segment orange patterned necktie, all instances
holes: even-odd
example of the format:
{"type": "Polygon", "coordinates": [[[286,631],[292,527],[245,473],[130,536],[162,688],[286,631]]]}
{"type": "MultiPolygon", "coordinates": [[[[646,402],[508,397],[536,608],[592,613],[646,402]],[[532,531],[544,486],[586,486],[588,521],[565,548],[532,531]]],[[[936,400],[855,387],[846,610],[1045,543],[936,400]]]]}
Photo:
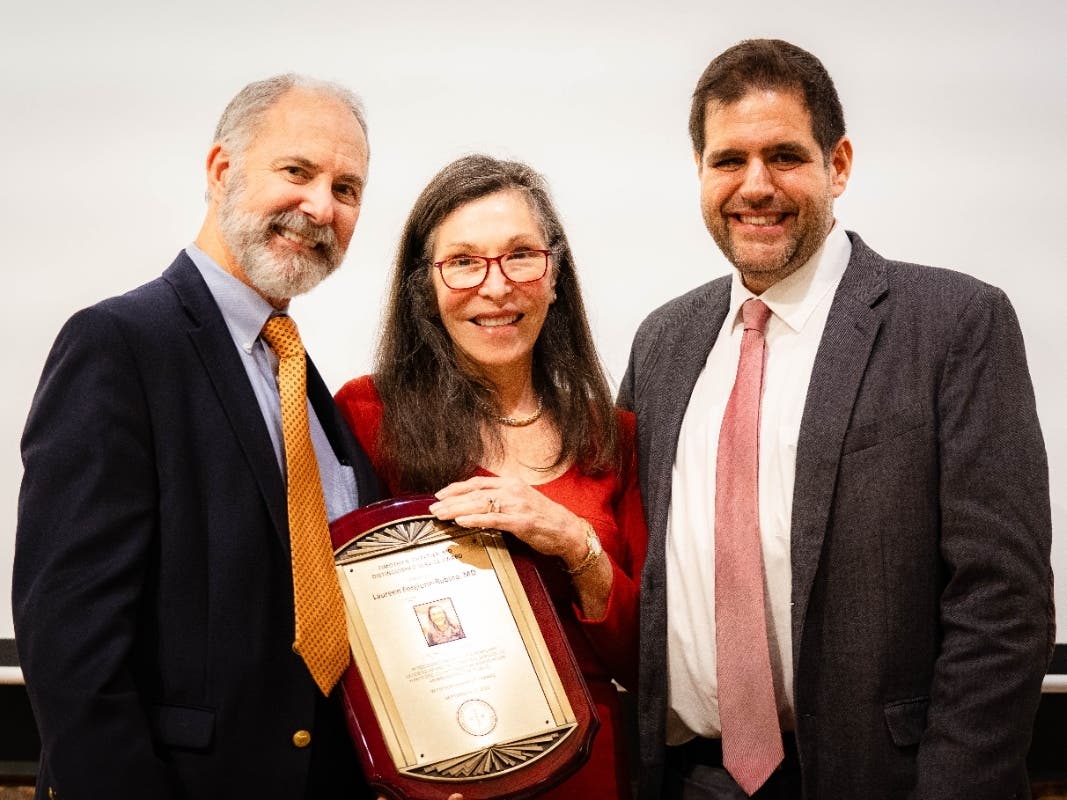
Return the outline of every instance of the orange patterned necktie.
{"type": "Polygon", "coordinates": [[[295,611],[295,637],[293,648],[304,660],[314,680],[324,695],[329,693],[350,662],[350,654],[342,593],[336,573],[318,464],[310,436],[307,408],[305,352],[294,321],[289,316],[272,316],[263,327],[262,336],[279,357],[278,380],[287,471],[287,499],[295,611]]]}
{"type": "Polygon", "coordinates": [[[759,522],[758,487],[759,425],[765,350],[764,329],[771,312],[761,300],[749,300],[742,305],[744,329],[736,380],[725,411],[719,441],[716,474],[715,523],[715,603],[717,670],[723,765],[749,796],[759,789],[782,760],[784,752],[773,685],[764,606],[764,574],[759,522]]]}

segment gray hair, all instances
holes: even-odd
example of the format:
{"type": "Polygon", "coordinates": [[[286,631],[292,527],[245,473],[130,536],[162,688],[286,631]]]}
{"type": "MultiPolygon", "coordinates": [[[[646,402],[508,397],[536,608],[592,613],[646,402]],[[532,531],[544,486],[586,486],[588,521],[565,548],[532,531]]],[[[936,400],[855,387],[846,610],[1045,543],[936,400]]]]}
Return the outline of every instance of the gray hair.
{"type": "Polygon", "coordinates": [[[359,97],[352,91],[336,83],[316,79],[294,73],[286,73],[248,84],[228,104],[216,127],[214,141],[225,146],[233,158],[240,160],[259,126],[265,113],[289,91],[296,89],[323,94],[336,99],[350,110],[369,141],[363,105],[359,97]]]}

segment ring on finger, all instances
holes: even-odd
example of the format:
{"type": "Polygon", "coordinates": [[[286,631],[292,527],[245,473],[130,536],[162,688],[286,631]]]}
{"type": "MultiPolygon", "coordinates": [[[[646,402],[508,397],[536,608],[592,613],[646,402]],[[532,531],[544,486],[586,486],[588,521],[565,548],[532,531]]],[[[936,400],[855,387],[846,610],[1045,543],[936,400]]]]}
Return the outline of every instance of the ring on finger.
{"type": "Polygon", "coordinates": [[[489,513],[495,514],[499,512],[500,508],[499,505],[494,497],[490,496],[488,497],[489,507],[489,513]]]}

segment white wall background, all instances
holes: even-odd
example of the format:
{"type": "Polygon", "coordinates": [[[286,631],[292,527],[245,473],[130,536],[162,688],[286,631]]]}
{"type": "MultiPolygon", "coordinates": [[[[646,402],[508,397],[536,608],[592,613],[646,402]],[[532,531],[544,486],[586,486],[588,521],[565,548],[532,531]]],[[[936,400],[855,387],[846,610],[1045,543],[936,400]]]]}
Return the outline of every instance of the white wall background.
{"type": "Polygon", "coordinates": [[[292,306],[310,350],[332,389],[369,368],[390,259],[404,217],[427,179],[453,157],[478,150],[530,161],[551,183],[577,256],[599,346],[614,381],[621,379],[632,333],[648,310],[728,268],[703,227],[686,128],[690,92],[709,58],[743,37],[784,37],[818,54],[836,80],[856,153],[852,181],[837,207],[837,217],[886,256],[960,268],[1004,288],[1015,302],[1024,329],[1051,463],[1060,638],[1067,642],[1067,375],[1062,348],[1065,288],[1064,191],[1067,186],[1067,5],[1060,0],[902,0],[877,5],[843,0],[736,2],[693,0],[666,2],[543,0],[520,2],[307,0],[286,4],[247,0],[6,2],[0,15],[0,157],[3,161],[0,215],[7,300],[0,324],[3,384],[0,411],[0,639],[13,635],[8,597],[20,469],[18,441],[46,353],[62,322],[76,309],[155,277],[195,235],[203,216],[203,162],[217,117],[231,96],[248,81],[290,69],[344,82],[362,93],[368,108],[372,147],[371,182],[347,262],[337,276],[292,306]]]}

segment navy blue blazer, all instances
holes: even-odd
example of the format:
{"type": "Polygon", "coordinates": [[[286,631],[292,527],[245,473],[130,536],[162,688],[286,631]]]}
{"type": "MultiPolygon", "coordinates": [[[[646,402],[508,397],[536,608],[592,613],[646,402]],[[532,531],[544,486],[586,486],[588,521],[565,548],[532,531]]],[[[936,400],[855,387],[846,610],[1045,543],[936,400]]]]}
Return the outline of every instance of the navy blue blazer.
{"type": "MultiPolygon", "coordinates": [[[[13,580],[13,605],[18,653],[43,743],[37,797],[52,788],[60,798],[280,798],[362,796],[362,779],[342,723],[337,692],[322,699],[299,656],[292,653],[293,609],[285,487],[264,421],[224,319],[196,268],[184,251],[158,280],[79,312],[62,329],[46,363],[21,444],[25,471],[21,490],[13,580]],[[311,746],[297,747],[292,738],[298,729],[311,732],[311,746]]],[[[362,504],[380,495],[371,466],[336,410],[329,392],[309,359],[308,393],[339,460],[353,467],[362,504]]]]}
{"type": "MultiPolygon", "coordinates": [[[[885,260],[850,232],[853,254],[835,295],[810,378],[797,448],[791,534],[792,650],[797,741],[806,798],[1003,800],[1029,797],[1025,761],[1053,632],[1050,555],[1051,531],[1048,468],[1018,321],[1004,292],[961,273],[885,260]]],[[[677,440],[689,399],[730,306],[729,276],[695,289],[651,313],[637,332],[618,401],[637,414],[639,475],[649,528],[649,542],[641,589],[641,672],[638,691],[643,797],[658,798],[663,767],[667,697],[666,531],[677,440]]]]}

